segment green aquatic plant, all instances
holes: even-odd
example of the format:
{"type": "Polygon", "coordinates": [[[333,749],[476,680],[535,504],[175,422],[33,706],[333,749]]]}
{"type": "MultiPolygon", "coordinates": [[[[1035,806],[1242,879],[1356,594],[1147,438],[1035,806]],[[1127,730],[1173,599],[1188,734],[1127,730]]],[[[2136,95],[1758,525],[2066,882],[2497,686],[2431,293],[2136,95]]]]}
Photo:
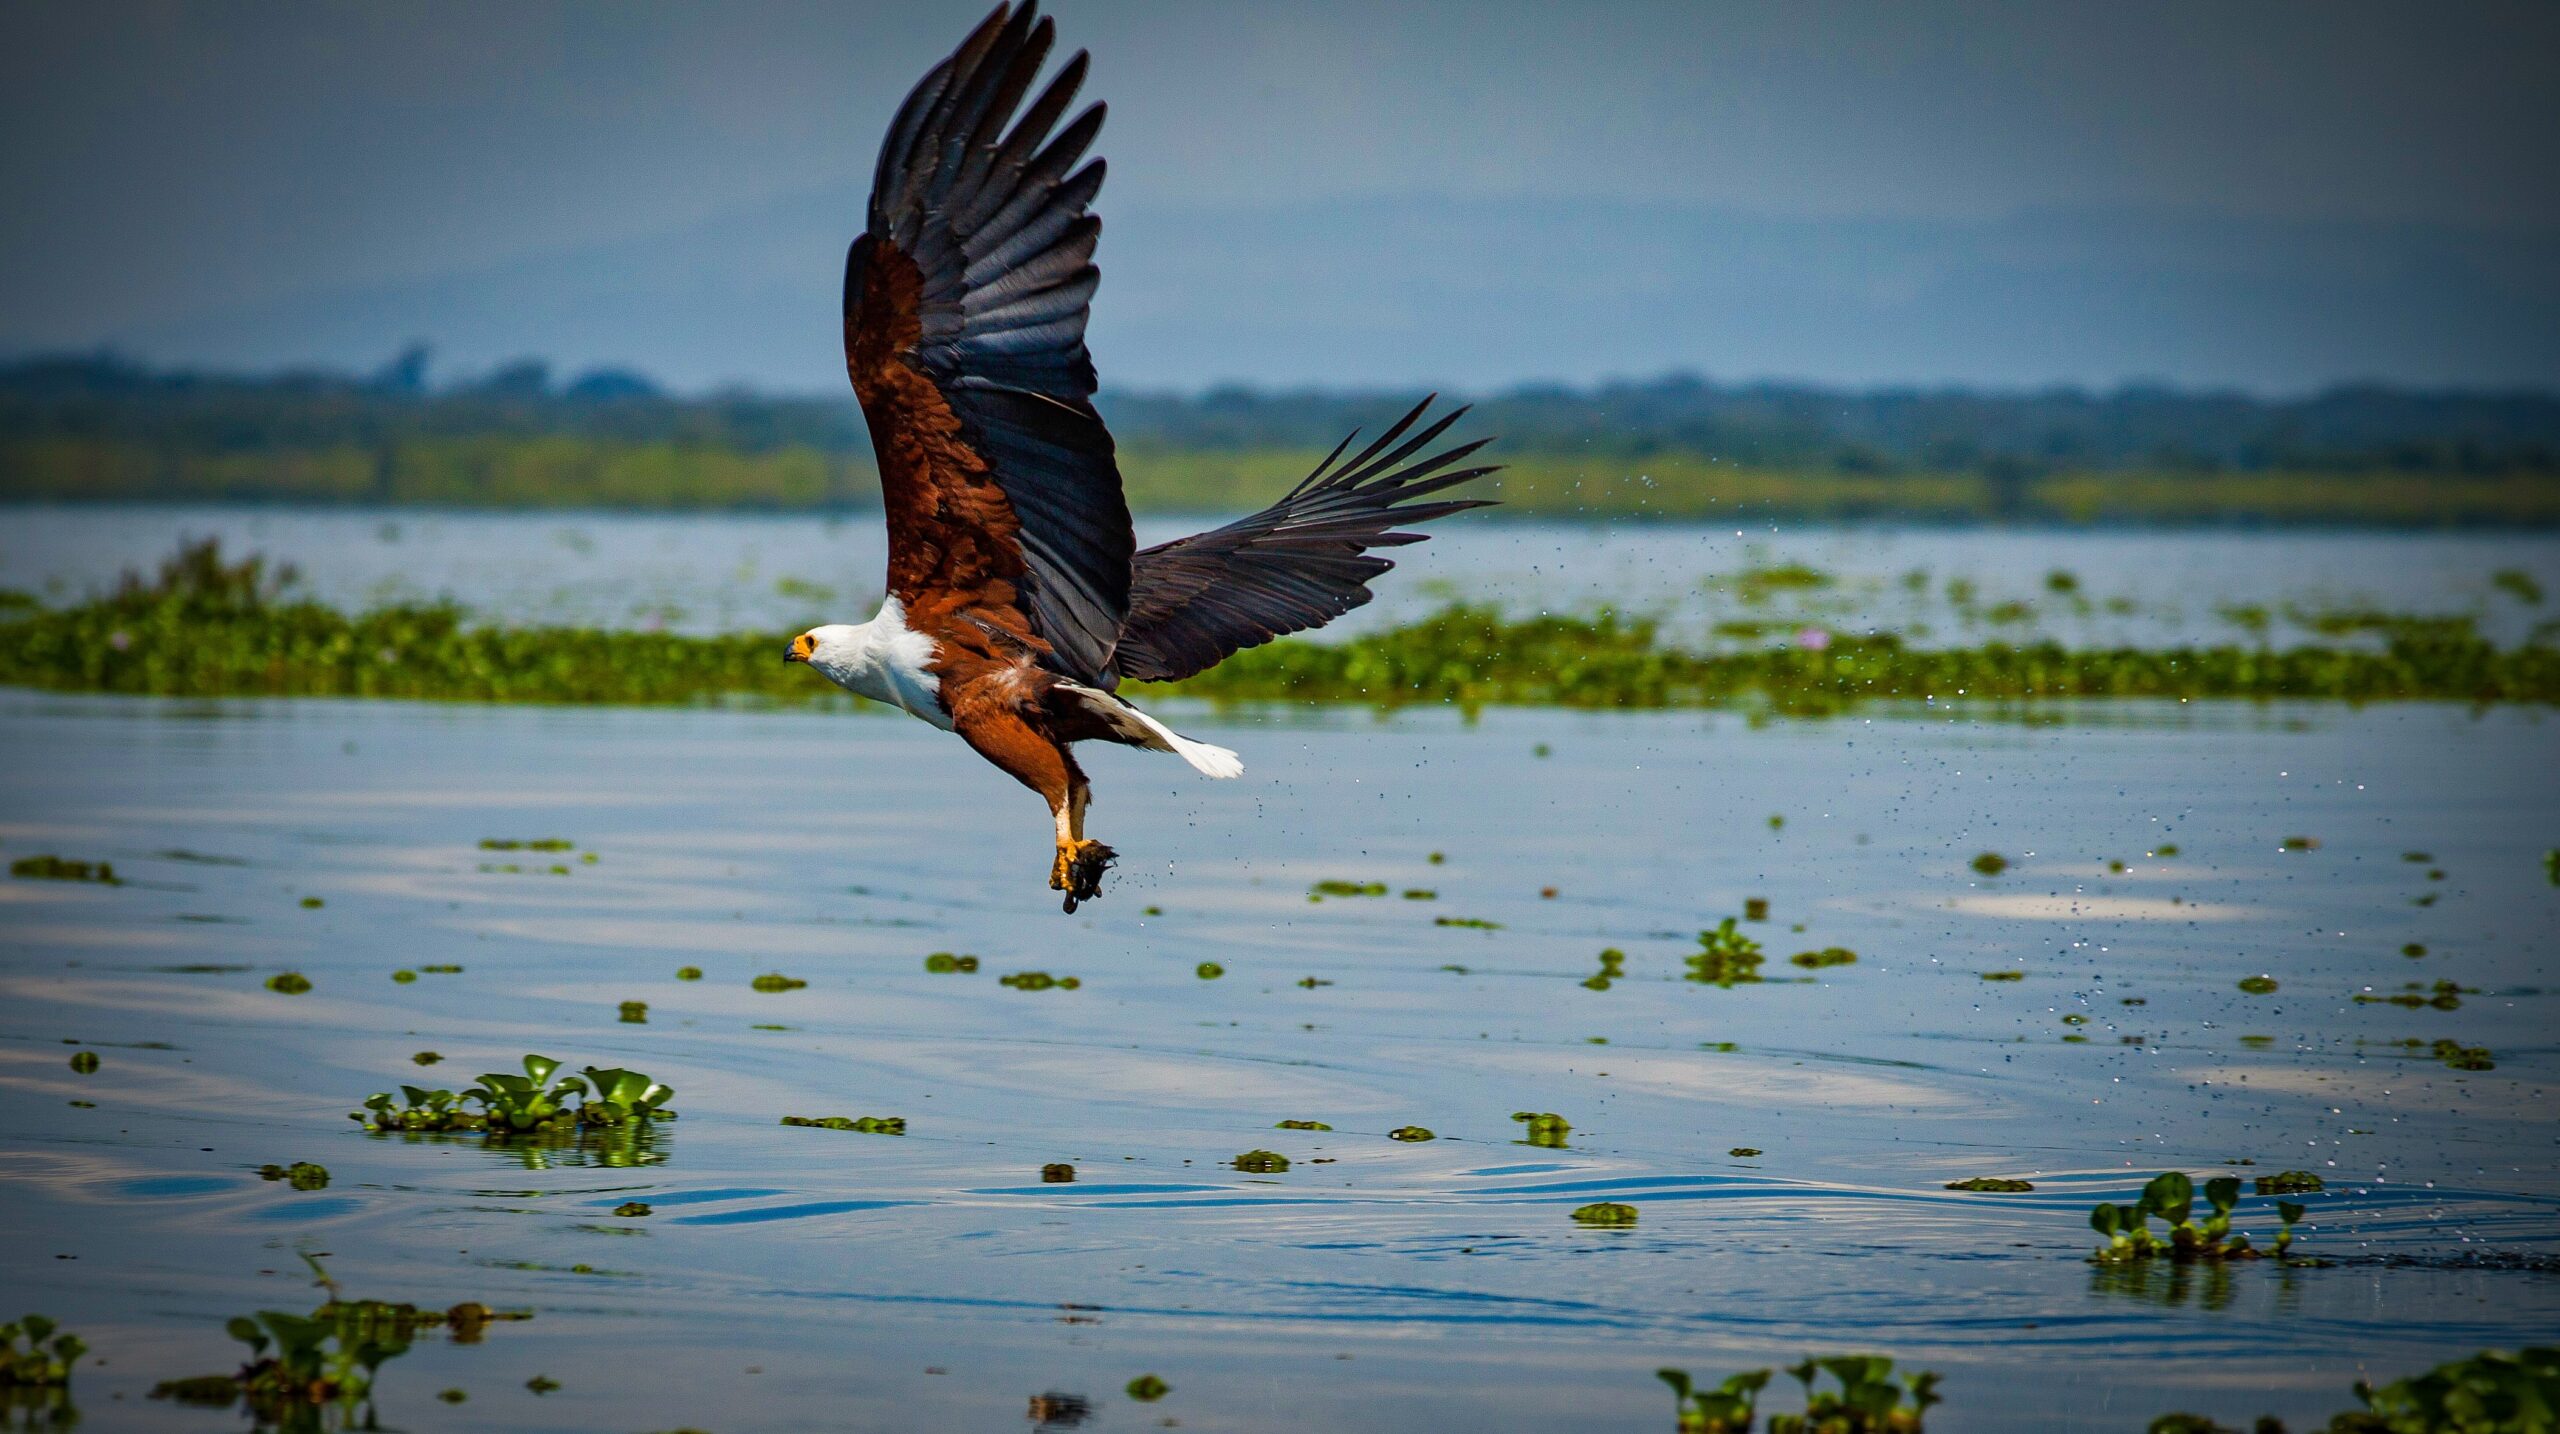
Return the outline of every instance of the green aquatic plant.
{"type": "Polygon", "coordinates": [[[626,1218],[643,1218],[654,1214],[653,1207],[642,1201],[627,1201],[616,1206],[611,1212],[614,1216],[626,1218]]]}
{"type": "Polygon", "coordinates": [[[390,979],[397,984],[412,984],[418,979],[418,973],[413,970],[402,968],[391,973],[390,979]]]}
{"type": "Polygon", "coordinates": [[[675,979],[682,981],[700,981],[703,977],[703,972],[699,967],[691,966],[686,966],[678,969],[675,973],[675,979]]]}
{"type": "MultiPolygon", "coordinates": [[[[2231,1231],[2232,1215],[2243,1185],[2238,1177],[2215,1177],[2202,1186],[2209,1213],[2200,1221],[2194,1218],[2197,1189],[2190,1177],[2175,1171],[2161,1174],[2147,1184],[2133,1205],[2101,1203],[2092,1210],[2088,1223],[2109,1241],[2090,1257],[2099,1264],[2119,1264],[2165,1257],[2180,1263],[2253,1259],[2263,1257],[2244,1234],[2231,1231]],[[2169,1228],[2165,1239],[2152,1233],[2148,1221],[2157,1215],[2169,1228]]],[[[2302,1216],[2302,1206],[2281,1203],[2277,1212],[2284,1228],[2278,1238],[2279,1250],[2290,1248],[2292,1227],[2302,1216]]]]}
{"type": "Polygon", "coordinates": [[[2489,581],[2493,588],[2507,593],[2518,601],[2528,605],[2538,605],[2543,601],[2544,592],[2540,584],[2525,570],[2505,567],[2492,573],[2489,581]]]}
{"type": "Polygon", "coordinates": [[[2279,849],[2289,852],[2306,852],[2319,849],[2321,843],[2318,838],[2300,835],[2283,837],[2279,849]]]}
{"type": "Polygon", "coordinates": [[[1514,1121],[1523,1122],[1526,1128],[1522,1143],[1547,1148],[1565,1148],[1572,1128],[1569,1122],[1562,1116],[1552,1112],[1514,1111],[1511,1116],[1514,1121]]]}
{"type": "Polygon", "coordinates": [[[924,963],[925,970],[934,974],[975,973],[980,967],[979,956],[947,952],[937,952],[926,956],[924,963]]]}
{"type": "Polygon", "coordinates": [[[1410,1143],[1428,1142],[1437,1138],[1436,1134],[1427,1128],[1409,1125],[1398,1127],[1387,1132],[1387,1138],[1401,1142],[1410,1143]]]}
{"type": "Polygon", "coordinates": [[[2461,995],[2477,993],[2449,979],[2440,979],[2429,985],[2413,982],[2404,983],[2399,991],[2389,994],[2358,992],[2351,997],[2355,1004],[2388,1004],[2410,1009],[2427,1008],[2451,1010],[2461,1007],[2461,995]]]}
{"type": "Polygon", "coordinates": [[[440,1052],[429,1050],[423,1050],[413,1054],[411,1059],[414,1064],[424,1067],[439,1063],[444,1059],[440,1052]]]}
{"type": "Polygon", "coordinates": [[[1571,1218],[1578,1224],[1587,1226],[1619,1228],[1635,1225],[1640,1217],[1636,1207],[1622,1203],[1600,1202],[1578,1207],[1571,1212],[1571,1218]]]}
{"type": "Polygon", "coordinates": [[[1985,851],[1975,856],[1969,863],[1972,870],[1986,877],[1997,876],[2004,872],[2010,864],[2006,857],[1996,852],[1985,851]]]}
{"type": "Polygon", "coordinates": [[[404,1303],[345,1300],[325,1270],[305,1256],[330,1298],[306,1316],[271,1310],[230,1319],[225,1331],[249,1347],[250,1360],[234,1373],[162,1382],[150,1396],[204,1408],[242,1404],[260,1425],[292,1430],[379,1428],[381,1421],[373,1403],[374,1386],[382,1365],[406,1353],[422,1332],[443,1327],[457,1343],[476,1342],[490,1321],[531,1318],[527,1313],[497,1313],[474,1301],[439,1311],[404,1303]]]}
{"type": "Polygon", "coordinates": [[[309,1161],[297,1161],[288,1167],[272,1164],[261,1166],[258,1172],[262,1180],[272,1182],[283,1181],[296,1191],[310,1191],[326,1188],[330,1180],[330,1172],[323,1166],[309,1161]]]}
{"type": "Polygon", "coordinates": [[[2025,973],[2015,970],[2001,970],[1978,973],[1980,978],[1985,981],[2004,982],[2022,981],[2025,973]]]}
{"type": "Polygon", "coordinates": [[[1436,890],[1427,888],[1406,888],[1400,894],[1402,899],[1414,901],[1430,901],[1438,899],[1439,894],[1436,890]]]}
{"type": "Polygon", "coordinates": [[[1808,969],[1815,969],[1856,963],[1858,958],[1855,952],[1843,947],[1831,947],[1818,950],[1810,950],[1797,953],[1789,958],[1791,964],[1808,969]]]}
{"type": "Polygon", "coordinates": [[[1434,926],[1491,931],[1504,929],[1501,923],[1481,918],[1445,916],[1434,917],[1434,926]]]}
{"type": "Polygon", "coordinates": [[[2422,943],[2411,942],[2403,945],[2400,949],[2400,955],[2409,958],[2424,958],[2428,953],[2428,948],[2422,943]]]}
{"type": "Polygon", "coordinates": [[[2021,1179],[1997,1177],[1972,1177],[1945,1183],[1945,1189],[1981,1193],[2021,1193],[2033,1191],[2035,1187],[2031,1182],[2021,1179]]]}
{"type": "Polygon", "coordinates": [[[906,1120],[902,1117],[870,1117],[851,1118],[839,1116],[816,1118],[796,1116],[783,1116],[778,1123],[787,1126],[818,1128],[852,1132],[903,1136],[906,1132],[906,1120]]]}
{"type": "Polygon", "coordinates": [[[46,1315],[29,1313],[14,1321],[0,1324],[0,1390],[66,1388],[78,1360],[88,1347],[79,1336],[60,1330],[56,1321],[46,1315]]]}
{"type": "Polygon", "coordinates": [[[1700,951],[1685,958],[1688,969],[1684,979],[1701,984],[1711,984],[1726,988],[1760,981],[1759,970],[1765,959],[1760,943],[1741,931],[1735,918],[1727,917],[1714,928],[1699,933],[1700,951]]]}
{"type": "Polygon", "coordinates": [[[2542,865],[2548,884],[2560,887],[2560,848],[2546,849],[2542,856],[2542,865]]]}
{"type": "Polygon", "coordinates": [[[422,974],[461,974],[464,970],[464,966],[452,964],[421,965],[418,969],[422,974]]]}
{"type": "Polygon", "coordinates": [[[1315,977],[1311,975],[1303,978],[1294,983],[1301,988],[1310,990],[1335,984],[1332,980],[1315,977]]]}
{"type": "Polygon", "coordinates": [[[1756,1398],[1775,1373],[1767,1368],[1734,1374],[1712,1389],[1695,1388],[1687,1371],[1666,1368],[1658,1370],[1656,1375],[1674,1391],[1678,1434],[1750,1434],[1756,1423],[1756,1398]]]}
{"type": "Polygon", "coordinates": [[[2448,1039],[2438,1039],[2432,1043],[2430,1050],[2433,1057],[2452,1069],[2468,1071],[2487,1071],[2495,1068],[2494,1053],[2486,1047],[2466,1046],[2448,1039]]]}
{"type": "Polygon", "coordinates": [[[1759,922],[1768,920],[1770,912],[1770,901],[1763,897],[1750,897],[1745,899],[1743,916],[1745,920],[1759,922]]]}
{"type": "Polygon", "coordinates": [[[507,851],[523,850],[549,852],[575,850],[575,843],[563,838],[520,839],[483,838],[478,843],[480,850],[507,851]]]}
{"type": "Polygon", "coordinates": [[[1057,1162],[1042,1165],[1040,1172],[1040,1178],[1043,1183],[1073,1183],[1077,1177],[1076,1167],[1072,1163],[1057,1162]]]}
{"type": "Polygon", "coordinates": [[[2166,859],[2178,857],[2181,853],[2181,849],[2177,844],[2165,843],[2157,846],[2149,853],[2152,857],[2166,859]]]}
{"type": "Polygon", "coordinates": [[[83,1075],[95,1073],[100,1067],[100,1058],[95,1052],[83,1050],[69,1057],[68,1066],[74,1073],[83,1075]]]}
{"type": "Polygon", "coordinates": [[[2268,1196],[2319,1192],[2325,1190],[2325,1181],[2315,1173],[2299,1170],[2287,1170],[2274,1175],[2255,1177],[2254,1190],[2258,1195],[2268,1196]]]}
{"type": "MultiPolygon", "coordinates": [[[[2325,1434],[2560,1434],[2560,1347],[2527,1347],[2511,1354],[2493,1349],[2378,1388],[2359,1380],[2352,1389],[2362,1408],[2335,1414],[2321,1427],[2325,1434]]],[[[2148,1425],[2149,1434],[2238,1434],[2237,1430],[2201,1415],[2181,1412],[2161,1415],[2148,1425]]],[[[2263,1416],[2254,1425],[2259,1434],[2284,1434],[2282,1422],[2263,1416]]]]}
{"type": "Polygon", "coordinates": [[[1125,1392],[1130,1399],[1140,1402],[1153,1402],[1164,1397],[1172,1389],[1164,1380],[1153,1374],[1145,1374],[1132,1379],[1125,1387],[1125,1392]]]}
{"type": "Polygon", "coordinates": [[[780,993],[805,988],[809,982],[777,973],[767,973],[753,978],[750,983],[752,990],[765,993],[780,993]]]}
{"type": "Polygon", "coordinates": [[[447,1133],[480,1132],[501,1136],[538,1132],[564,1134],[583,1129],[608,1129],[676,1117],[666,1104],[674,1092],[644,1074],[618,1068],[586,1067],[582,1076],[550,1081],[562,1063],[531,1053],[523,1059],[524,1074],[486,1073],[464,1092],[402,1085],[403,1104],[387,1092],[372,1094],[351,1117],[375,1132],[447,1133]]]}
{"type": "Polygon", "coordinates": [[[1762,1155],[1763,1151],[1757,1147],[1737,1146],[1729,1148],[1728,1155],[1733,1158],[1753,1158],[1762,1155]]]}
{"type": "Polygon", "coordinates": [[[1237,1170],[1249,1173],[1284,1173],[1291,1167],[1287,1157],[1276,1152],[1256,1148],[1236,1156],[1230,1163],[1237,1170]]]}
{"type": "MultiPolygon", "coordinates": [[[[1940,1379],[1933,1371],[1896,1377],[1893,1360],[1880,1356],[1833,1356],[1806,1360],[1785,1370],[1805,1388],[1805,1409],[1801,1414],[1773,1413],[1766,1418],[1767,1434],[1921,1434],[1927,1409],[1942,1401],[1935,1391],[1940,1379]],[[1837,1389],[1817,1388],[1818,1376],[1828,1373],[1837,1384],[1837,1389]]],[[[1662,1369],[1656,1375],[1674,1390],[1680,1434],[1750,1434],[1758,1417],[1757,1401],[1774,1374],[1766,1368],[1734,1374],[1713,1389],[1698,1388],[1684,1370],[1662,1369]]]]}
{"type": "Polygon", "coordinates": [[[1195,975],[1201,980],[1212,980],[1221,978],[1225,973],[1224,967],[1215,962],[1204,961],[1195,966],[1195,975]]]}
{"type": "Polygon", "coordinates": [[[2237,988],[2245,993],[2254,994],[2270,994],[2279,990],[2279,983],[2272,977],[2262,974],[2243,978],[2237,984],[2237,988]]]}
{"type": "Polygon", "coordinates": [[[1330,1131],[1334,1128],[1322,1121],[1288,1119],[1276,1122],[1274,1128],[1305,1131],[1330,1131]]]}
{"type": "Polygon", "coordinates": [[[1594,990],[1606,990],[1611,988],[1615,981],[1624,977],[1625,954],[1617,948],[1607,948],[1598,953],[1599,971],[1579,984],[1586,988],[1594,990]]]}
{"type": "Polygon", "coordinates": [[[1310,900],[1320,900],[1327,897],[1350,898],[1387,896],[1389,889],[1384,882],[1357,882],[1338,879],[1326,879],[1315,882],[1309,889],[1310,900]]]}
{"type": "Polygon", "coordinates": [[[649,1006],[645,1001],[627,1000],[619,1003],[619,1020],[624,1023],[646,1024],[649,1006]]]}
{"type": "Polygon", "coordinates": [[[313,989],[313,983],[305,976],[298,972],[283,972],[270,978],[264,983],[267,989],[281,994],[296,995],[306,993],[313,989]]]}
{"type": "Polygon", "coordinates": [[[1081,987],[1081,980],[1075,976],[1054,977],[1047,972],[1035,970],[1010,974],[999,978],[1000,985],[1023,991],[1034,991],[1052,989],[1075,990],[1081,987]]]}
{"type": "Polygon", "coordinates": [[[123,884],[108,861],[90,862],[70,860],[54,855],[35,855],[11,861],[10,875],[20,878],[92,883],[114,886],[123,884]]]}
{"type": "Polygon", "coordinates": [[[556,1060],[529,1054],[523,1060],[524,1074],[484,1073],[462,1098],[479,1102],[490,1129],[525,1131],[548,1125],[570,1125],[577,1122],[571,1099],[588,1094],[588,1085],[578,1077],[564,1077],[554,1084],[550,1079],[562,1064],[556,1060]]]}

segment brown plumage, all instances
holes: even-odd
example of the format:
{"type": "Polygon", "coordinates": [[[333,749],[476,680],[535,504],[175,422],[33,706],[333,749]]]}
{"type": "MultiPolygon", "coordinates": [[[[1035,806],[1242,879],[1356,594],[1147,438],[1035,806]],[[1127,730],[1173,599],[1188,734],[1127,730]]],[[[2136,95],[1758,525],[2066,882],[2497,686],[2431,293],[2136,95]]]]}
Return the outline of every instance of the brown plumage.
{"type": "Polygon", "coordinates": [[[844,352],[878,460],[889,545],[888,600],[872,623],[814,628],[789,649],[840,684],[946,727],[1049,803],[1058,833],[1051,880],[1069,911],[1096,894],[1113,852],[1081,831],[1090,789],[1069,748],[1097,739],[1177,753],[1211,777],[1240,773],[1234,754],[1184,738],[1112,694],[1120,679],[1177,680],[1281,634],[1316,627],[1369,600],[1368,582],[1393,566],[1367,550],[1422,540],[1392,527],[1484,505],[1484,499],[1414,502],[1495,470],[1457,467],[1482,441],[1419,457],[1465,411],[1460,408],[1408,438],[1428,399],[1357,457],[1336,465],[1349,440],[1272,508],[1217,530],[1138,552],[1084,338],[1101,224],[1088,210],[1105,174],[1101,159],[1079,164],[1103,123],[1098,103],[1058,128],[1087,68],[1080,51],[1023,107],[1054,40],[1054,26],[1029,3],[999,6],[906,97],[881,148],[865,230],[849,248],[844,285],[844,352]]]}

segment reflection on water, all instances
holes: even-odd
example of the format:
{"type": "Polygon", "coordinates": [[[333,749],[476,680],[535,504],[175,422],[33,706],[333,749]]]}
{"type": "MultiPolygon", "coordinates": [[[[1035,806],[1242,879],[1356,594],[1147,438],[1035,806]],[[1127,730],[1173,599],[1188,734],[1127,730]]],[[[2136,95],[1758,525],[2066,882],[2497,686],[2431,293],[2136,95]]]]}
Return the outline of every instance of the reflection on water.
{"type": "Polygon", "coordinates": [[[1456,1427],[1660,1429],[1659,1367],[1740,1370],[1857,1348],[1944,1373],[1945,1427],[2118,1429],[2246,1387],[2251,1408],[2317,1422],[2359,1372],[2406,1373],[2559,1324],[2560,1174],[2547,1152],[2554,899],[2542,871],[2560,742],[2536,713],[2207,707],[2038,729],[1923,718],[1755,725],[1711,714],[1315,715],[1284,725],[1190,713],[1255,763],[1245,783],[1207,786],[1134,756],[1098,756],[1096,826],[1124,851],[1119,887],[1067,921],[1046,894],[1047,824],[1036,806],[922,726],[794,714],[129,702],[0,695],[0,771],[0,846],[114,864],[124,887],[0,881],[0,1284],[90,1334],[77,1397],[134,1428],[196,1428],[151,1383],[238,1364],[229,1315],[299,1305],[297,1252],[431,1308],[471,1299],[542,1313],[481,1349],[424,1339],[402,1354],[388,1419],[433,1428],[1001,1428],[1080,1414],[1090,1427],[1408,1429],[1418,1390],[1456,1427]],[[415,1075],[421,1049],[453,1084],[547,1049],[660,1078],[684,1093],[682,1122],[516,1138],[362,1132],[350,1104],[415,1075]],[[2297,1250],[2333,1266],[2091,1268],[2088,1211],[2169,1170],[2320,1173],[2297,1250]],[[480,870],[480,840],[541,833],[598,857],[540,881],[480,870]],[[785,1114],[840,1111],[903,1120],[903,1136],[781,1126],[785,1114]],[[2417,979],[2464,988],[2454,1009],[2354,1000],[2417,979]],[[1439,901],[1306,899],[1324,882],[1439,892],[1439,901]],[[2405,1057],[2442,1040],[2496,1052],[2491,1070],[2405,1057]],[[1582,1229],[1570,1212],[1604,1200],[1640,1211],[1631,1228],[1582,1229]],[[1003,972],[1076,972],[1076,990],[1005,987],[1003,972]],[[325,1191],[258,1176],[301,1161],[329,1167],[325,1191]],[[2032,1180],[2023,1194],[1945,1190],[1982,1174],[2032,1180]],[[1172,1391],[1143,1407],[1121,1391],[1150,1373],[1172,1391]],[[1260,1148],[1290,1163],[1263,1175],[1230,1164],[1260,1148]]]}

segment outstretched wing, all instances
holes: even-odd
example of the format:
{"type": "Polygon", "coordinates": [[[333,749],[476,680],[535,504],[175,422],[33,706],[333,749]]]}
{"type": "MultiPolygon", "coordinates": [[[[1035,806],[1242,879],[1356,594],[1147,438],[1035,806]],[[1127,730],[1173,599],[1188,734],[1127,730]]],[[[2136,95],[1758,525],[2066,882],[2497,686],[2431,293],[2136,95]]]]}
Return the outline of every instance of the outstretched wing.
{"type": "Polygon", "coordinates": [[[1415,502],[1498,470],[1492,465],[1445,471],[1491,441],[1483,438],[1408,463],[1468,411],[1458,408],[1408,439],[1404,436],[1433,402],[1427,397],[1355,458],[1336,466],[1353,433],[1290,493],[1260,513],[1218,529],[1145,550],[1135,556],[1128,616],[1114,663],[1118,677],[1172,682],[1205,670],[1237,651],[1285,634],[1320,626],[1370,601],[1369,581],[1394,567],[1367,550],[1421,542],[1426,534],[1390,531],[1398,523],[1417,523],[1492,503],[1481,498],[1415,502]]]}
{"type": "Polygon", "coordinates": [[[888,592],[909,607],[1017,613],[1028,634],[1048,645],[1047,664],[1078,680],[1103,681],[1128,600],[1134,540],[1110,436],[1090,402],[1096,378],[1084,341],[1100,221],[1086,211],[1105,177],[1101,159],[1076,167],[1103,122],[1104,106],[1092,105],[1050,138],[1086,72],[1086,55],[1076,53],[1015,121],[1014,116],[1052,44],[1054,27],[1027,0],[1018,11],[1000,4],[953,54],[923,78],[898,110],[879,156],[866,229],[849,251],[843,300],[847,365],[879,458],[889,540],[888,592]]]}

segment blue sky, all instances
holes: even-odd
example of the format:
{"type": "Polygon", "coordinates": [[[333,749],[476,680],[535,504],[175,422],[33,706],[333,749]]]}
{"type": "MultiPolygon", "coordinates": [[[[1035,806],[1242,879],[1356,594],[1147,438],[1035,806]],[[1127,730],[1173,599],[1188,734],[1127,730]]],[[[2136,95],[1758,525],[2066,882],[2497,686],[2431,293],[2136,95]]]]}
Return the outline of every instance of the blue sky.
{"type": "MultiPolygon", "coordinates": [[[[2560,387],[2560,88],[2548,83],[2560,9],[2546,4],[1351,4],[1094,3],[1049,6],[1112,108],[1094,346],[1108,384],[1570,382],[1669,369],[1847,383],[2107,384],[2140,378],[2289,392],[2343,380],[2560,387]]],[[[880,131],[902,91],[983,12],[972,5],[34,4],[0,7],[0,353],[109,344],[157,361],[364,364],[422,338],[452,375],[518,355],[632,364],[686,387],[834,388],[832,285],[880,131]]]]}

